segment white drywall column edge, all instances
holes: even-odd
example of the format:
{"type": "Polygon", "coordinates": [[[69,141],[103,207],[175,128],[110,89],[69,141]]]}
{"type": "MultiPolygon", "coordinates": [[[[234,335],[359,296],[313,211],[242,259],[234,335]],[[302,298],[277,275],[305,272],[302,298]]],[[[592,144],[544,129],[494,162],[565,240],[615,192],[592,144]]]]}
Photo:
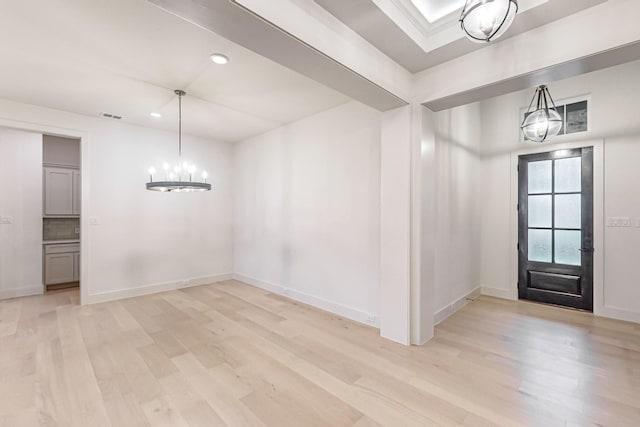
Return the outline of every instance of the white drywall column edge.
{"type": "Polygon", "coordinates": [[[380,336],[408,346],[410,342],[411,234],[411,204],[412,134],[411,130],[412,114],[412,106],[406,106],[383,113],[381,127],[381,184],[380,217],[380,336]]]}
{"type": "Polygon", "coordinates": [[[636,23],[636,18],[640,13],[640,2],[627,0],[606,2],[546,25],[534,29],[429,69],[415,75],[414,102],[425,103],[508,79],[516,77],[636,42],[640,40],[640,27],[636,23]],[[545,46],[544,55],[531,55],[531,40],[536,40],[545,46]],[[616,31],[602,31],[604,23],[615,23],[616,31]],[[568,34],[580,34],[580,37],[567,37],[568,34]],[[501,61],[501,66],[496,66],[496,61],[501,61]],[[434,80],[440,84],[434,85],[434,80]]]}
{"type": "Polygon", "coordinates": [[[411,320],[411,344],[422,345],[434,336],[435,260],[436,203],[435,137],[433,117],[434,113],[420,105],[413,105],[412,110],[412,235],[411,320]]]}

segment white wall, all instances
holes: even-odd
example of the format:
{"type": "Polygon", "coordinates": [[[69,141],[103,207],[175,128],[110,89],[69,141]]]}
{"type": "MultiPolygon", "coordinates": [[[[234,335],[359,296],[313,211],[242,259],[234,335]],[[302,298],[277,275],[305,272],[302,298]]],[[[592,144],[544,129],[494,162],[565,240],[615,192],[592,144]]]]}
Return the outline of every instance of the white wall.
{"type": "MultiPolygon", "coordinates": [[[[556,138],[553,144],[546,144],[550,151],[565,144],[604,140],[603,149],[604,212],[599,213],[601,217],[618,216],[636,218],[640,217],[640,169],[637,164],[640,153],[640,122],[636,114],[640,108],[640,62],[634,62],[551,84],[551,95],[557,100],[584,95],[590,95],[591,125],[589,132],[556,138]]],[[[516,151],[527,147],[519,138],[520,109],[527,106],[533,93],[531,89],[480,102],[483,123],[482,142],[483,157],[482,164],[482,257],[481,280],[484,292],[494,295],[513,298],[517,297],[516,284],[511,273],[516,243],[510,234],[508,225],[515,205],[510,189],[515,178],[512,159],[516,151]]],[[[602,306],[594,308],[598,314],[640,322],[640,287],[636,286],[635,269],[640,241],[640,228],[604,228],[604,264],[602,306]]],[[[537,145],[528,145],[533,149],[539,149],[537,145]]]]}
{"type": "Polygon", "coordinates": [[[43,289],[42,270],[42,134],[0,128],[0,183],[0,215],[7,223],[0,223],[0,299],[41,293],[43,289]]]}
{"type": "MultiPolygon", "coordinates": [[[[89,302],[119,298],[197,283],[205,283],[232,276],[232,204],[231,181],[232,145],[184,135],[183,144],[185,158],[208,170],[213,187],[211,192],[200,194],[164,194],[147,191],[145,187],[149,165],[160,166],[164,160],[172,161],[177,153],[177,134],[96,118],[6,101],[0,101],[0,125],[33,128],[47,128],[47,133],[85,135],[82,145],[83,175],[82,286],[89,302]],[[88,225],[89,218],[97,218],[99,225],[88,225]]],[[[38,231],[41,240],[41,226],[38,231]]]]}
{"type": "Polygon", "coordinates": [[[480,184],[480,159],[479,155],[481,120],[480,107],[477,103],[436,113],[434,117],[433,125],[435,132],[435,210],[435,249],[434,294],[435,322],[438,323],[466,302],[466,297],[476,292],[479,288],[480,258],[480,218],[479,214],[480,202],[479,194],[480,184]]]}
{"type": "Polygon", "coordinates": [[[362,322],[369,315],[378,315],[379,270],[380,150],[380,113],[355,102],[346,104],[241,142],[235,146],[234,178],[235,183],[234,220],[234,271],[240,280],[278,292],[362,322]]]}

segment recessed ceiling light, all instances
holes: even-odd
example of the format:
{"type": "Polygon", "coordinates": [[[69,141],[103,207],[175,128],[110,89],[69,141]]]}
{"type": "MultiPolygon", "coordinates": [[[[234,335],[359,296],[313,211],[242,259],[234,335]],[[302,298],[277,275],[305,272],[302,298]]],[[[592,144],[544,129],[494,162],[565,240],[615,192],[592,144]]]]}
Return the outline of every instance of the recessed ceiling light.
{"type": "Polygon", "coordinates": [[[160,118],[163,116],[159,113],[155,112],[151,112],[150,115],[152,117],[156,118],[160,118]]]}
{"type": "Polygon", "coordinates": [[[229,59],[226,55],[218,53],[213,53],[210,57],[213,62],[219,65],[223,65],[228,63],[229,59]]]}

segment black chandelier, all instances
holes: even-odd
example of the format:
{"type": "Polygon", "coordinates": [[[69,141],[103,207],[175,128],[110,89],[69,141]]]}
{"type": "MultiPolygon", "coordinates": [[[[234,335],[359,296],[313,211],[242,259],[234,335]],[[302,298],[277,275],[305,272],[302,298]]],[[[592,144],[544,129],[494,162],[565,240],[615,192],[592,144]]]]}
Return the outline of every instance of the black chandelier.
{"type": "Polygon", "coordinates": [[[196,166],[182,161],[182,96],[187,94],[181,90],[175,90],[174,93],[178,95],[179,105],[178,163],[171,169],[169,163],[165,162],[163,165],[164,173],[164,179],[159,181],[154,181],[155,168],[151,167],[149,170],[150,181],[146,184],[146,190],[165,192],[202,192],[211,190],[211,184],[207,182],[207,171],[201,172],[202,181],[198,181],[193,179],[196,172],[196,166]]]}

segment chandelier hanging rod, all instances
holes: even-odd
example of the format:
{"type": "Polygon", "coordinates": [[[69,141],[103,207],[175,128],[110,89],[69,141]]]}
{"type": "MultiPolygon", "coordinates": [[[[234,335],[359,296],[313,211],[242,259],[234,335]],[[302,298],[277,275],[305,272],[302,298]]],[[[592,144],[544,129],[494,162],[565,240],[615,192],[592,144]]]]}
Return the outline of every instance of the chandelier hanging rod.
{"type": "Polygon", "coordinates": [[[179,128],[179,158],[181,161],[182,155],[182,101],[182,96],[186,95],[186,92],[182,90],[175,90],[174,92],[177,96],[178,94],[179,110],[178,126],[179,128]]]}

